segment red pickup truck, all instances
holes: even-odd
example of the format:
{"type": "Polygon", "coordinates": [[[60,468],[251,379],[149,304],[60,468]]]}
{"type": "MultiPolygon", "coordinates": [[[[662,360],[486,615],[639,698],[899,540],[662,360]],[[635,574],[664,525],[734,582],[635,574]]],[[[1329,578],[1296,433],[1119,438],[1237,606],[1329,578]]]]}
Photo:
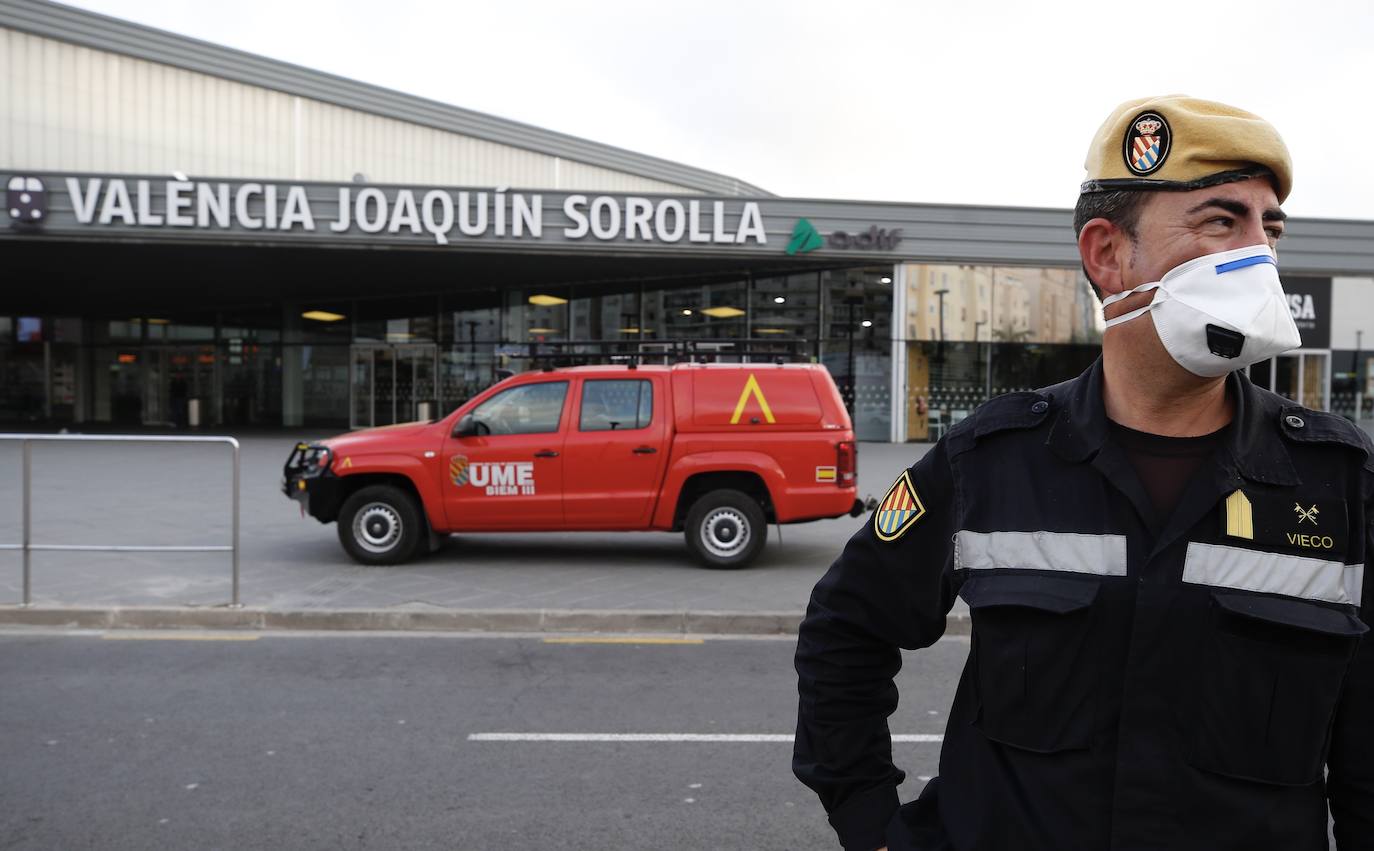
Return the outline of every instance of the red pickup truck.
{"type": "Polygon", "coordinates": [[[522,373],[492,386],[441,420],[357,431],[295,448],[284,469],[283,491],[322,523],[337,521],[340,541],[351,557],[366,565],[404,562],[446,533],[505,531],[632,530],[684,531],[688,548],[709,567],[733,568],[747,565],[764,546],[768,523],[794,523],[861,513],[865,507],[856,494],[857,449],[851,422],[829,372],[815,364],[589,366],[522,373]]]}

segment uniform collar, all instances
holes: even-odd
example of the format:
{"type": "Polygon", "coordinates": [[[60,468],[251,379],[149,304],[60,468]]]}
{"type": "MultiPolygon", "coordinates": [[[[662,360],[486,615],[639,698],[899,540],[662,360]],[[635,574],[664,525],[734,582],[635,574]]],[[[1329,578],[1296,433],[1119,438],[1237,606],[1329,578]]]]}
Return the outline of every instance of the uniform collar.
{"type": "MultiPolygon", "coordinates": [[[[1258,389],[1241,372],[1232,372],[1227,379],[1227,390],[1235,404],[1235,415],[1228,433],[1225,451],[1227,465],[1247,479],[1274,485],[1297,485],[1300,481],[1280,433],[1281,400],[1258,389]]],[[[1058,412],[1046,444],[1067,461],[1081,462],[1094,458],[1107,438],[1108,425],[1102,393],[1103,368],[1100,356],[1090,368],[1077,378],[1044,390],[1040,393],[1058,412]]]]}

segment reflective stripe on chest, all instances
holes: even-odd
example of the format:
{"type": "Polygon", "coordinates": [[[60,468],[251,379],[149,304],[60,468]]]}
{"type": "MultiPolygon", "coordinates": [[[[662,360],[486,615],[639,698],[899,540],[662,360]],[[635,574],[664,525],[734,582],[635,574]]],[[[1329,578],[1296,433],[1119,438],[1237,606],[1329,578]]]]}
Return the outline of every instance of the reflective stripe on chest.
{"type": "Polygon", "coordinates": [[[955,569],[981,570],[994,569],[1024,569],[1066,573],[1078,573],[1105,576],[1127,576],[1127,549],[1125,536],[1040,531],[1028,532],[997,531],[984,533],[962,530],[956,536],[955,569]]]}
{"type": "Polygon", "coordinates": [[[1182,579],[1186,583],[1236,589],[1341,604],[1359,605],[1362,595],[1364,565],[1346,565],[1338,561],[1230,546],[1189,542],[1182,579]]]}

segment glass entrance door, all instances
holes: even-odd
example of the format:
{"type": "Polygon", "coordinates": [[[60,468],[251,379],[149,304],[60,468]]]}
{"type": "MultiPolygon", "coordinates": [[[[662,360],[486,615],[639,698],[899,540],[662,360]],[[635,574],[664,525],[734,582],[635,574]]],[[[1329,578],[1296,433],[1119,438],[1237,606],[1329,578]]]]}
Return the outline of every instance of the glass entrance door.
{"type": "Polygon", "coordinates": [[[436,370],[437,346],[430,344],[412,344],[380,345],[357,345],[352,347],[350,373],[350,428],[367,428],[432,418],[437,415],[435,376],[436,370]]]}
{"type": "Polygon", "coordinates": [[[438,417],[437,400],[437,346],[425,344],[394,345],[395,371],[396,377],[395,396],[401,421],[427,421],[438,417]]]}

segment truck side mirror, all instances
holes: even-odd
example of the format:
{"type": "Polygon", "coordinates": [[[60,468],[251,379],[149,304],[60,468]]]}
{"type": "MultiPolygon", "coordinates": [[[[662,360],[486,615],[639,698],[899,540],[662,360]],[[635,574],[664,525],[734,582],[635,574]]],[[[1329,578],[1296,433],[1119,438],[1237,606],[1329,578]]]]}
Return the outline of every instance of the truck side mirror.
{"type": "Polygon", "coordinates": [[[470,436],[474,436],[478,434],[478,422],[472,414],[466,414],[459,418],[453,429],[452,436],[456,438],[460,438],[470,436]]]}

